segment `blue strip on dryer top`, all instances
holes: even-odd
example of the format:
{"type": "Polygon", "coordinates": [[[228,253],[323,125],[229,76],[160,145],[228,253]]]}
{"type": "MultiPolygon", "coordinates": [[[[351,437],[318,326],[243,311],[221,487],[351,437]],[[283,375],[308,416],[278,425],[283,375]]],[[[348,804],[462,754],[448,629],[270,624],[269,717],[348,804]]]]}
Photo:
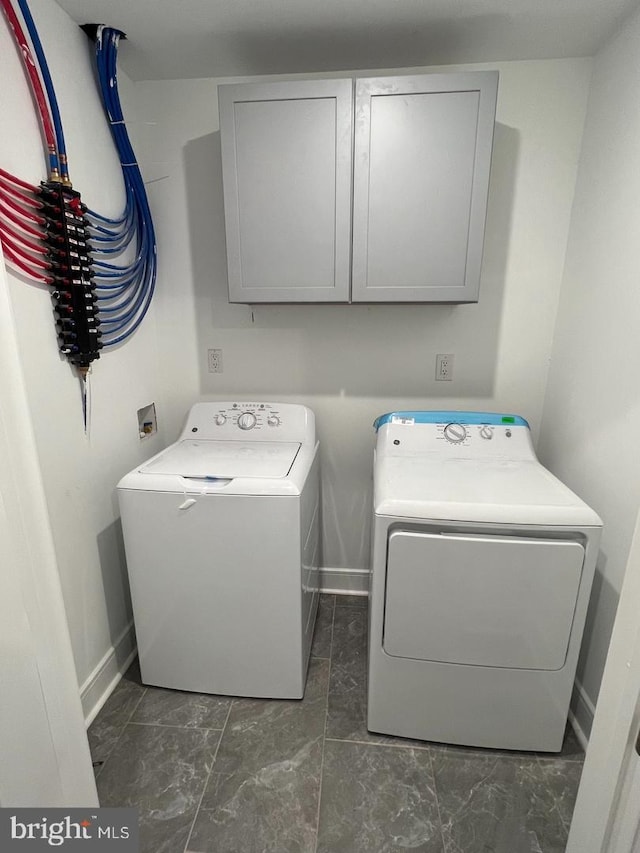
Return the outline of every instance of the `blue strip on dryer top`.
{"type": "Polygon", "coordinates": [[[405,419],[413,423],[454,423],[486,425],[523,426],[529,428],[528,422],[523,418],[516,415],[496,413],[467,411],[397,411],[381,415],[375,420],[373,425],[376,430],[395,419],[401,420],[405,419]]]}

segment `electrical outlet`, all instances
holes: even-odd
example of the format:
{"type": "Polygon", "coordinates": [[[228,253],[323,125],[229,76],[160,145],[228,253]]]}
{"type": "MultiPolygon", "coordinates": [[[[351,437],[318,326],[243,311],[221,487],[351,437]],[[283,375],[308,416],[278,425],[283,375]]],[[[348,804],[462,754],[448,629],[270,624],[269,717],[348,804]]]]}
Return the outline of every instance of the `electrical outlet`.
{"type": "Polygon", "coordinates": [[[223,373],[223,353],[222,349],[217,348],[208,350],[208,368],[209,372],[219,374],[223,373]]]}
{"type": "Polygon", "coordinates": [[[435,379],[438,381],[451,381],[453,378],[453,374],[454,354],[436,354],[436,366],[435,379]]]}

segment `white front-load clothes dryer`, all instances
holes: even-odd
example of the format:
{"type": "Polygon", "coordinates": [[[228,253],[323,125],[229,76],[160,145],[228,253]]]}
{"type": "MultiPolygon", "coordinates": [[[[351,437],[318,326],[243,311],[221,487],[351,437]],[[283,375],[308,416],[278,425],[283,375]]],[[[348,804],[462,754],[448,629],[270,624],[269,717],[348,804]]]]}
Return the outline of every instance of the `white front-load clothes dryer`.
{"type": "Polygon", "coordinates": [[[601,518],[537,461],[526,421],[518,416],[472,412],[397,412],[378,417],[374,472],[374,511],[369,636],[368,726],[371,731],[439,742],[516,750],[559,751],[562,744],[602,526],[601,518]]]}
{"type": "Polygon", "coordinates": [[[319,459],[313,412],[301,405],[243,402],[203,402],[193,406],[178,441],[122,478],[118,490],[142,679],[143,683],[182,690],[251,697],[302,698],[318,601],[319,536],[319,459]]]}

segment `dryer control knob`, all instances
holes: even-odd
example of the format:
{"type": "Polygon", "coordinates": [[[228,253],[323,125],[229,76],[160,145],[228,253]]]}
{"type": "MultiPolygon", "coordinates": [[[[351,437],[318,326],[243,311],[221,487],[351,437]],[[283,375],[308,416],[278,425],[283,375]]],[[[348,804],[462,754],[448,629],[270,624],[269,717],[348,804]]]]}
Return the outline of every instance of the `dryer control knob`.
{"type": "Polygon", "coordinates": [[[493,436],[493,429],[489,426],[485,425],[480,428],[480,434],[481,438],[490,440],[493,436]]]}
{"type": "Polygon", "coordinates": [[[249,430],[255,427],[257,420],[255,415],[251,412],[244,412],[239,415],[237,422],[239,428],[243,430],[249,430]]]}
{"type": "Polygon", "coordinates": [[[267,423],[269,426],[276,427],[280,425],[280,418],[275,415],[270,415],[267,420],[267,423]]]}
{"type": "Polygon", "coordinates": [[[226,415],[222,413],[218,413],[215,417],[215,421],[216,425],[223,426],[226,422],[226,415]]]}
{"type": "Polygon", "coordinates": [[[466,428],[461,423],[449,423],[444,428],[444,437],[450,442],[456,444],[463,442],[467,436],[466,428]]]}

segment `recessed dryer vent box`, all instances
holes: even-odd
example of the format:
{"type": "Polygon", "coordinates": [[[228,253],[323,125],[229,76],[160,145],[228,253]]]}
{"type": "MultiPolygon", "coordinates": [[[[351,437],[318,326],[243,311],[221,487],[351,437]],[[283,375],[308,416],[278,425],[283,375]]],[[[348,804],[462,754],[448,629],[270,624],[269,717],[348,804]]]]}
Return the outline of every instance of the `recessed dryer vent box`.
{"type": "Polygon", "coordinates": [[[137,411],[139,436],[141,440],[157,433],[157,422],[155,404],[151,402],[151,404],[142,408],[137,411]]]}

